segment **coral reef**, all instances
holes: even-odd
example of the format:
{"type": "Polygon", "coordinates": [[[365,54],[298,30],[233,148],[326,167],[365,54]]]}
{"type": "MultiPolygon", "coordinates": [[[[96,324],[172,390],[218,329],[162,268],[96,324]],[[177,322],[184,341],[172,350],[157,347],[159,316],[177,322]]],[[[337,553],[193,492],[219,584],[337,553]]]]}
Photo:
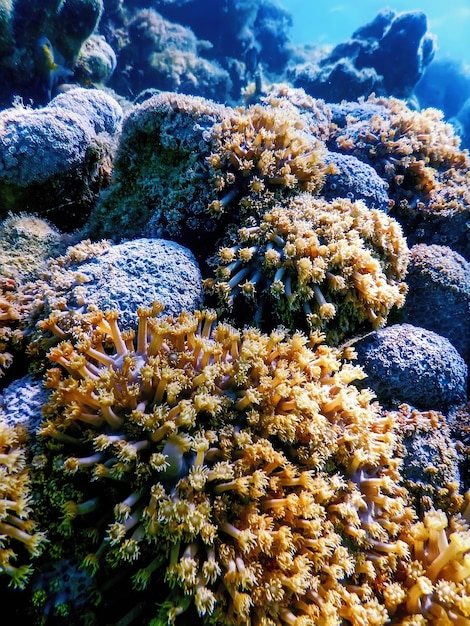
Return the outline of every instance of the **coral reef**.
{"type": "Polygon", "coordinates": [[[337,128],[332,128],[329,145],[330,149],[355,156],[373,166],[377,172],[389,185],[389,194],[394,203],[393,213],[403,226],[410,245],[423,242],[447,245],[467,257],[469,253],[469,239],[466,226],[470,203],[468,184],[470,176],[470,162],[468,153],[460,148],[459,139],[452,126],[442,120],[442,112],[435,109],[413,111],[403,102],[394,98],[372,98],[359,105],[360,119],[356,118],[354,105],[339,111],[333,121],[337,128]]]}
{"type": "Polygon", "coordinates": [[[98,138],[107,140],[112,144],[118,141],[120,135],[123,112],[119,104],[112,96],[100,89],[87,89],[78,87],[69,90],[65,93],[57,95],[48,105],[47,110],[59,109],[59,113],[63,109],[76,113],[85,121],[91,125],[98,138]]]}
{"type": "Polygon", "coordinates": [[[4,377],[6,372],[13,364],[15,355],[21,351],[23,335],[20,327],[20,322],[25,315],[28,307],[18,292],[18,287],[14,280],[0,276],[0,378],[4,377]]]}
{"type": "MultiPolygon", "coordinates": [[[[46,348],[42,350],[35,346],[34,339],[38,320],[49,316],[54,309],[58,312],[68,307],[79,308],[83,305],[78,289],[78,300],[74,299],[74,288],[83,282],[84,276],[78,271],[71,271],[71,267],[96,257],[108,250],[109,244],[105,242],[95,243],[85,241],[67,249],[64,255],[50,258],[41,269],[40,276],[22,285],[9,278],[3,278],[1,282],[1,295],[0,302],[2,313],[0,327],[0,370],[3,376],[5,369],[11,367],[13,362],[16,367],[13,373],[17,378],[25,375],[30,362],[29,356],[39,352],[43,354],[46,348]]],[[[10,381],[3,379],[2,385],[10,381]]]]}
{"type": "Polygon", "coordinates": [[[240,213],[262,213],[266,208],[243,198],[265,187],[275,195],[290,194],[306,189],[316,193],[321,187],[327,168],[322,161],[325,150],[323,143],[311,134],[309,119],[284,98],[271,98],[267,104],[234,109],[223,107],[197,97],[166,93],[153,97],[134,108],[125,121],[114,170],[114,182],[91,216],[85,232],[88,237],[113,237],[117,226],[129,236],[139,236],[143,233],[155,237],[169,237],[191,247],[196,256],[205,259],[217,240],[225,233],[228,223],[240,220],[240,213]]]}
{"type": "Polygon", "coordinates": [[[466,398],[468,368],[464,360],[449,340],[429,330],[408,324],[394,324],[353,340],[359,363],[367,374],[367,386],[375,392],[380,402],[386,406],[397,406],[404,402],[420,409],[432,409],[449,410],[452,406],[461,404],[466,398]]]}
{"type": "MultiPolygon", "coordinates": [[[[403,538],[410,551],[409,559],[403,566],[403,575],[402,592],[406,606],[406,615],[410,616],[397,623],[422,625],[429,624],[466,622],[469,614],[468,601],[470,591],[468,573],[468,552],[470,545],[470,536],[467,522],[459,516],[449,518],[442,510],[431,510],[423,514],[423,520],[415,523],[403,538]]],[[[395,602],[400,593],[396,586],[390,585],[386,590],[387,597],[391,603],[395,602]]],[[[396,612],[400,614],[400,606],[396,612]]]]}
{"type": "Polygon", "coordinates": [[[332,105],[320,99],[307,95],[303,89],[298,88],[294,88],[287,83],[274,83],[265,94],[259,97],[259,102],[267,106],[274,104],[280,100],[287,101],[298,110],[307,126],[307,131],[322,141],[327,141],[330,135],[330,128],[332,120],[332,105]]]}
{"type": "Polygon", "coordinates": [[[137,323],[136,309],[155,298],[160,298],[170,313],[176,315],[184,310],[193,310],[202,304],[202,282],[200,272],[194,257],[188,250],[173,242],[154,239],[138,239],[114,245],[106,241],[92,243],[86,240],[69,247],[63,255],[49,260],[39,279],[26,284],[21,289],[21,298],[31,303],[22,315],[21,327],[28,338],[28,355],[35,355],[44,351],[41,347],[43,338],[39,327],[56,327],[58,320],[69,314],[80,313],[88,306],[96,307],[103,306],[118,310],[126,326],[135,327],[137,323]]]}
{"type": "MultiPolygon", "coordinates": [[[[34,586],[37,610],[52,614],[59,609],[72,623],[78,614],[89,614],[91,620],[128,624],[148,622],[178,624],[189,618],[197,623],[239,626],[253,621],[278,626],[299,623],[418,624],[422,612],[428,618],[467,615],[469,528],[457,511],[463,499],[451,485],[451,468],[430,481],[426,500],[418,496],[420,472],[408,474],[403,487],[400,468],[410,431],[428,433],[441,419],[401,408],[401,417],[381,411],[368,390],[359,391],[353,383],[364,376],[360,368],[341,360],[341,352],[278,329],[266,335],[250,327],[241,331],[217,321],[213,311],[182,313],[175,319],[159,316],[161,306],[140,309],[137,333],[121,331],[116,311],[69,312],[52,331],[63,340],[48,353],[54,366],[46,373],[46,385],[51,391],[32,466],[34,485],[42,485],[34,511],[47,529],[53,550],[38,562],[34,586]],[[92,580],[81,572],[55,596],[44,595],[44,584],[71,559],[81,561],[92,580]],[[412,500],[428,503],[419,521],[412,500]],[[84,602],[83,589],[88,589],[94,602],[84,602]],[[447,514],[433,506],[440,502],[448,506],[447,514]]],[[[350,347],[342,356],[354,358],[350,347]]]]}
{"type": "Polygon", "coordinates": [[[470,321],[469,317],[470,303],[470,263],[456,252],[445,246],[418,244],[411,248],[407,279],[408,291],[406,301],[400,315],[401,321],[431,330],[449,339],[468,364],[470,361],[470,321]]]}
{"type": "Polygon", "coordinates": [[[292,22],[290,14],[277,2],[269,0],[253,3],[242,0],[229,0],[223,4],[215,0],[159,0],[152,5],[167,18],[191,28],[199,39],[210,41],[212,47],[205,53],[208,59],[217,59],[228,73],[233,84],[232,97],[238,101],[240,94],[240,90],[261,69],[267,75],[281,75],[290,57],[292,50],[289,32],[292,22]]]}
{"type": "Polygon", "coordinates": [[[265,99],[264,105],[257,104],[234,109],[218,124],[213,127],[211,140],[213,153],[207,159],[215,175],[214,183],[224,194],[218,204],[214,204],[209,208],[215,212],[222,212],[230,201],[226,196],[243,197],[261,185],[269,190],[278,190],[307,191],[314,194],[319,192],[322,187],[327,169],[324,165],[325,148],[323,142],[319,141],[311,131],[306,119],[300,113],[286,98],[273,96],[265,99]]]}
{"type": "Polygon", "coordinates": [[[32,571],[31,558],[39,555],[44,546],[45,538],[44,534],[39,531],[35,523],[30,517],[30,510],[31,498],[29,473],[25,443],[27,436],[24,428],[9,426],[3,413],[0,411],[0,577],[2,581],[6,575],[9,579],[9,584],[17,588],[24,588],[32,571]]]}
{"type": "Polygon", "coordinates": [[[28,450],[30,451],[35,445],[34,441],[38,429],[42,420],[42,407],[49,399],[50,395],[50,391],[44,388],[40,379],[29,374],[23,377],[15,379],[8,385],[2,389],[0,400],[2,417],[10,427],[15,427],[19,426],[24,430],[28,430],[28,450]]]}
{"type": "Polygon", "coordinates": [[[1,293],[0,298],[1,323],[0,330],[0,372],[3,376],[5,370],[12,364],[13,356],[7,348],[8,343],[14,334],[13,327],[19,317],[14,301],[10,293],[15,287],[14,280],[2,278],[0,282],[1,293]]]}
{"type": "Polygon", "coordinates": [[[0,193],[1,217],[5,218],[9,211],[34,213],[40,217],[45,217],[63,230],[69,231],[75,229],[84,222],[99,193],[109,182],[112,165],[113,141],[111,134],[119,133],[122,113],[118,103],[102,91],[81,89],[61,96],[59,102],[37,110],[21,107],[6,109],[0,113],[0,193]],[[107,132],[101,132],[101,128],[105,128],[107,132]]]}
{"type": "Polygon", "coordinates": [[[447,420],[452,438],[459,455],[459,467],[462,489],[462,493],[467,493],[470,488],[470,464],[467,462],[470,457],[470,405],[468,402],[458,406],[452,407],[447,416],[447,420]]]}
{"type": "MultiPolygon", "coordinates": [[[[385,623],[387,614],[374,588],[375,566],[365,567],[363,556],[369,551],[394,570],[396,559],[407,555],[396,535],[410,526],[414,515],[396,481],[396,464],[390,460],[395,440],[389,418],[382,419],[368,391],[359,391],[349,383],[363,375],[357,367],[339,362],[339,352],[325,346],[310,346],[302,335],[287,336],[281,329],[265,336],[255,329],[239,330],[218,322],[211,311],[182,314],[176,319],[156,318],[159,308],[139,310],[139,327],[135,336],[120,331],[116,313],[95,311],[74,316],[76,341],[68,338],[50,350],[49,359],[57,365],[48,371],[45,385],[52,390],[39,436],[44,440],[40,480],[45,486],[38,509],[56,547],[55,558],[64,558],[69,548],[95,576],[98,589],[118,566],[128,585],[130,576],[141,602],[129,608],[123,623],[152,618],[171,623],[191,605],[207,623],[241,625],[255,619],[277,624],[333,618],[355,621],[355,611],[385,623]],[[166,598],[162,596],[161,570],[165,573],[166,598]],[[159,610],[152,609],[155,599],[162,598],[159,610]],[[359,584],[367,585],[367,594],[359,593],[359,584]]],[[[112,594],[116,611],[119,596],[112,594]]]]}
{"type": "Polygon", "coordinates": [[[38,257],[38,276],[28,282],[20,283],[3,276],[0,281],[0,369],[1,387],[6,386],[9,382],[26,374],[28,369],[39,373],[44,367],[45,353],[51,344],[49,339],[45,339],[43,329],[54,327],[58,320],[70,311],[81,311],[87,306],[107,306],[116,308],[127,326],[136,326],[138,320],[134,310],[156,297],[160,298],[171,313],[176,315],[183,310],[193,310],[202,304],[203,292],[200,270],[192,254],[176,243],[162,240],[136,240],[113,246],[105,241],[94,243],[85,240],[67,249],[63,255],[51,258],[46,262],[38,257]]]}
{"type": "MultiPolygon", "coordinates": [[[[5,110],[0,113],[0,549],[0,596],[16,621],[41,626],[179,626],[189,623],[211,626],[412,626],[470,624],[470,424],[468,398],[469,160],[456,131],[435,109],[415,110],[388,94],[409,97],[435,50],[423,13],[384,11],[333,50],[291,47],[288,14],[274,0],[45,0],[38,2],[0,0],[0,72],[5,110]],[[282,81],[312,79],[334,99],[375,89],[377,96],[330,104],[282,81]],[[58,84],[75,80],[87,89],[58,84]]],[[[451,106],[464,133],[465,89],[451,106]]]]}
{"type": "Polygon", "coordinates": [[[57,86],[62,82],[71,80],[73,69],[83,43],[92,35],[98,24],[103,8],[102,0],[53,0],[37,2],[32,5],[28,0],[2,1],[0,16],[0,31],[2,35],[2,53],[0,57],[0,76],[2,84],[1,105],[10,106],[14,96],[21,96],[25,102],[31,102],[36,106],[46,104],[55,93],[57,86]]]}
{"type": "Polygon", "coordinates": [[[232,85],[228,73],[216,62],[200,56],[199,52],[210,46],[209,42],[198,41],[192,31],[180,25],[167,21],[152,8],[137,11],[127,25],[128,41],[119,51],[117,58],[117,69],[109,84],[119,93],[133,97],[148,88],[191,94],[214,99],[223,102],[227,100],[232,85]]]}
{"type": "Polygon", "coordinates": [[[116,245],[103,241],[93,244],[89,241],[82,241],[68,248],[63,255],[51,259],[42,267],[41,277],[19,286],[5,279],[4,284],[3,305],[4,311],[1,332],[4,367],[9,366],[13,360],[13,349],[24,348],[29,359],[22,358],[25,367],[33,361],[33,369],[42,370],[45,352],[50,346],[50,340],[45,340],[41,328],[54,327],[60,318],[67,315],[67,311],[81,311],[88,306],[101,306],[112,307],[118,310],[126,326],[135,327],[137,323],[136,308],[158,297],[172,314],[176,315],[183,310],[193,310],[202,304],[202,281],[198,266],[193,256],[188,250],[173,242],[143,239],[126,242],[116,245]]]}
{"type": "MultiPolygon", "coordinates": [[[[403,281],[407,262],[407,247],[398,224],[381,211],[367,209],[363,203],[340,199],[330,202],[303,192],[294,196],[287,204],[273,202],[273,208],[266,211],[257,223],[252,220],[241,226],[219,250],[213,260],[216,278],[205,280],[206,289],[217,295],[222,306],[234,311],[234,316],[260,321],[267,315],[270,325],[275,321],[281,322],[290,328],[304,327],[324,332],[328,343],[336,343],[367,325],[375,328],[383,326],[392,307],[403,305],[406,286],[403,281]],[[242,307],[238,302],[241,296],[246,300],[242,307]]],[[[264,202],[265,191],[261,189],[259,203],[264,202]]]]}
{"type": "Polygon", "coordinates": [[[339,44],[315,64],[308,63],[290,66],[287,75],[294,86],[303,88],[306,92],[331,102],[340,102],[344,100],[353,100],[373,94],[384,96],[409,97],[428,64],[432,61],[436,46],[435,37],[429,33],[426,15],[420,11],[411,11],[399,13],[390,9],[384,9],[378,13],[373,21],[354,32],[350,40],[339,44]]]}
{"type": "MultiPolygon", "coordinates": [[[[336,170],[334,154],[328,161],[324,143],[316,136],[325,134],[323,118],[316,126],[315,114],[322,107],[299,90],[292,93],[280,87],[259,104],[237,108],[203,108],[201,100],[194,97],[165,94],[155,96],[136,107],[126,120],[116,161],[114,181],[91,217],[84,233],[93,236],[110,236],[118,219],[135,237],[137,229],[157,237],[168,236],[191,247],[201,262],[214,268],[215,278],[208,277],[205,283],[209,293],[217,295],[221,305],[232,311],[237,322],[262,321],[264,304],[272,300],[275,319],[292,327],[328,329],[328,340],[335,343],[369,321],[375,327],[383,325],[391,308],[403,304],[407,249],[398,224],[382,212],[368,209],[363,204],[337,200],[329,204],[313,197],[323,192],[326,176],[341,176],[341,170],[336,170]],[[188,133],[186,129],[196,112],[209,114],[213,111],[188,133]],[[234,304],[238,294],[245,294],[250,307],[241,308],[234,304]],[[302,108],[297,108],[290,100],[298,101],[302,108]],[[179,130],[174,130],[176,112],[179,130]],[[189,143],[198,148],[189,152],[189,143]]],[[[385,184],[377,184],[376,197],[385,205],[385,184]]],[[[334,183],[330,180],[325,192],[331,195],[334,183]]],[[[374,191],[365,191],[363,195],[373,196],[374,191]]]]}
{"type": "Polygon", "coordinates": [[[64,245],[61,235],[58,230],[45,220],[32,215],[22,214],[16,215],[10,214],[0,225],[0,275],[17,283],[21,284],[37,278],[44,267],[48,258],[59,255],[63,249],[64,245]]]}

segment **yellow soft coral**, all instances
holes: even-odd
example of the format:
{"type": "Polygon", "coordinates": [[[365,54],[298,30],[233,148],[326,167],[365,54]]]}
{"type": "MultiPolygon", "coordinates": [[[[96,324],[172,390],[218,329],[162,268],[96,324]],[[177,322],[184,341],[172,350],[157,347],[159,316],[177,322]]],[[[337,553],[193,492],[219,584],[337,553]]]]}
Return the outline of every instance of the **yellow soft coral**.
{"type": "Polygon", "coordinates": [[[324,144],[310,133],[307,123],[296,107],[283,98],[270,100],[270,106],[255,105],[245,108],[241,107],[236,109],[212,129],[211,136],[213,151],[207,159],[214,187],[220,191],[220,198],[212,202],[208,209],[215,215],[221,215],[235,200],[239,200],[253,192],[260,192],[266,189],[283,192],[290,191],[308,191],[316,194],[322,186],[327,169],[323,161],[326,150],[324,144]]]}
{"type": "Polygon", "coordinates": [[[20,312],[15,301],[15,281],[4,277],[0,277],[0,371],[0,376],[4,375],[6,369],[11,366],[13,359],[13,355],[10,351],[12,342],[16,337],[15,328],[20,317],[20,312]]]}
{"type": "Polygon", "coordinates": [[[403,540],[409,547],[410,559],[402,564],[402,578],[401,587],[405,592],[397,603],[394,623],[409,624],[411,620],[424,618],[428,624],[455,624],[464,625],[470,623],[470,530],[467,523],[457,515],[448,517],[443,511],[434,509],[425,513],[422,521],[417,522],[401,536],[403,540]]]}
{"type": "Polygon", "coordinates": [[[366,102],[384,107],[384,114],[375,114],[362,126],[352,117],[348,119],[345,129],[332,130],[339,149],[370,161],[390,185],[390,193],[400,212],[411,215],[417,210],[431,217],[440,215],[447,216],[467,211],[470,204],[469,184],[470,176],[470,159],[468,153],[460,148],[460,141],[451,124],[444,122],[442,111],[430,108],[419,111],[410,109],[404,102],[394,98],[371,98],[366,102]]]}
{"type": "Polygon", "coordinates": [[[353,202],[347,199],[336,199],[332,203],[303,192],[284,204],[279,203],[266,211],[260,221],[238,229],[235,244],[221,247],[213,262],[216,267],[216,278],[206,280],[206,286],[209,291],[217,294],[221,303],[231,309],[240,296],[252,304],[256,319],[260,319],[267,301],[278,320],[290,326],[300,325],[325,331],[329,342],[336,342],[366,324],[374,328],[383,326],[393,305],[399,307],[403,304],[406,287],[403,281],[406,271],[408,252],[405,239],[397,222],[379,210],[368,210],[361,201],[353,202]]]}
{"type": "Polygon", "coordinates": [[[33,557],[39,555],[44,545],[45,536],[37,530],[34,521],[30,519],[30,485],[29,474],[26,464],[26,452],[24,444],[26,437],[23,427],[13,427],[8,424],[4,416],[0,416],[0,575],[5,574],[11,578],[11,584],[15,587],[21,588],[25,586],[32,569],[31,565],[27,563],[20,565],[15,562],[25,549],[33,557]]]}
{"type": "Polygon", "coordinates": [[[100,540],[80,547],[84,565],[99,578],[113,567],[126,568],[136,589],[149,591],[151,598],[161,586],[157,572],[163,568],[169,596],[154,619],[171,624],[191,604],[204,622],[232,626],[254,623],[278,625],[322,623],[385,624],[388,615],[375,582],[378,575],[391,578],[399,560],[408,558],[408,547],[398,535],[411,525],[414,515],[399,484],[396,463],[390,461],[397,442],[390,417],[382,417],[369,392],[349,384],[364,375],[359,368],[341,361],[339,352],[299,333],[290,336],[282,328],[265,335],[252,327],[241,331],[218,321],[212,311],[181,314],[177,319],[159,317],[161,306],[140,310],[137,334],[121,332],[115,312],[70,313],[75,323],[58,318],[57,326],[73,327],[78,340],[66,339],[50,350],[49,357],[56,365],[47,374],[46,385],[53,390],[41,431],[46,457],[53,449],[50,470],[55,486],[64,490],[70,481],[82,494],[62,505],[63,531],[67,536],[73,527],[92,524],[90,535],[100,540]]]}

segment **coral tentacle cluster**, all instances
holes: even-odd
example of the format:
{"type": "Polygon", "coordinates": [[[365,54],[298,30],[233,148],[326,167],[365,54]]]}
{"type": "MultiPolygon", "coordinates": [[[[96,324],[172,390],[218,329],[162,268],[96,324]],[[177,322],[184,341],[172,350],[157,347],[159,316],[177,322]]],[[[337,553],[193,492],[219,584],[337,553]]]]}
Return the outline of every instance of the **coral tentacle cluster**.
{"type": "Polygon", "coordinates": [[[10,579],[10,583],[13,587],[23,589],[26,585],[33,569],[29,561],[31,556],[36,557],[41,553],[45,543],[45,534],[39,531],[36,522],[30,517],[31,509],[31,499],[30,480],[25,443],[27,436],[23,426],[11,427],[3,416],[0,416],[0,574],[6,574],[10,579]]]}
{"type": "Polygon", "coordinates": [[[380,210],[368,209],[362,202],[339,198],[331,202],[302,192],[285,204],[274,204],[271,209],[266,211],[259,222],[252,221],[250,226],[243,226],[231,237],[233,245],[221,246],[212,261],[217,278],[206,280],[206,288],[217,295],[220,303],[227,309],[232,308],[241,295],[252,306],[255,320],[260,320],[267,303],[277,319],[291,328],[302,325],[325,332],[328,343],[335,343],[366,323],[375,328],[383,326],[392,307],[402,307],[407,285],[403,282],[407,264],[407,246],[398,223],[380,210]]]}
{"type": "MultiPolygon", "coordinates": [[[[160,305],[140,309],[137,332],[122,331],[115,311],[65,312],[46,327],[62,339],[48,353],[54,366],[47,371],[46,386],[52,390],[40,432],[44,477],[62,497],[53,499],[52,511],[39,507],[45,519],[61,515],[61,524],[48,523],[52,534],[75,536],[74,550],[99,586],[118,569],[143,597],[160,598],[159,608],[146,601],[131,609],[122,623],[132,623],[136,612],[153,624],[177,624],[179,615],[193,610],[203,623],[236,626],[247,624],[278,626],[297,624],[385,624],[394,615],[417,614],[421,602],[405,599],[415,582],[410,578],[403,582],[400,573],[413,552],[415,560],[423,558],[407,538],[417,516],[400,481],[398,459],[392,460],[398,439],[392,417],[381,412],[368,389],[358,390],[352,383],[365,374],[349,360],[355,355],[349,347],[343,353],[298,333],[291,335],[281,327],[266,335],[253,327],[240,330],[218,320],[213,310],[183,313],[176,319],[162,316],[160,305]]],[[[434,594],[442,566],[432,563],[433,579],[426,588],[434,594]]],[[[448,559],[467,553],[468,530],[462,530],[464,540],[448,559]]]]}

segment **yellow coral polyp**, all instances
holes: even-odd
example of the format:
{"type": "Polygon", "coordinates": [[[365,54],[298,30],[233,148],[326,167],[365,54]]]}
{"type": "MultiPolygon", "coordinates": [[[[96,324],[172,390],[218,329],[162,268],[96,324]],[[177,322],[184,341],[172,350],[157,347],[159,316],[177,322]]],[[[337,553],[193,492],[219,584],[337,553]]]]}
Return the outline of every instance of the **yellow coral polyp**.
{"type": "Polygon", "coordinates": [[[279,321],[291,327],[299,324],[326,333],[327,342],[336,343],[345,336],[368,326],[374,328],[383,326],[391,309],[403,306],[406,289],[405,278],[408,256],[406,242],[397,222],[379,210],[369,210],[362,202],[339,199],[330,202],[303,192],[286,202],[267,209],[257,227],[239,228],[239,241],[230,250],[244,250],[235,261],[228,254],[228,248],[221,248],[215,268],[216,279],[205,284],[209,292],[218,294],[221,305],[235,312],[238,299],[245,298],[256,320],[262,320],[266,301],[270,300],[272,310],[279,321]]]}
{"type": "MultiPolygon", "coordinates": [[[[254,105],[250,107],[236,109],[212,129],[213,153],[207,158],[207,162],[214,172],[214,180],[225,176],[224,187],[239,183],[240,187],[239,195],[250,191],[256,194],[261,193],[268,186],[294,188],[315,192],[321,187],[326,170],[322,162],[325,149],[324,144],[310,135],[306,124],[296,108],[286,101],[282,101],[276,106],[254,105]],[[244,178],[248,179],[248,183],[243,182],[244,178]]],[[[212,202],[210,211],[220,212],[221,207],[212,202]]]]}
{"type": "MultiPolygon", "coordinates": [[[[399,479],[395,455],[398,439],[392,415],[382,416],[369,391],[359,391],[353,384],[364,372],[341,359],[341,351],[323,344],[319,335],[289,334],[283,327],[266,334],[252,327],[240,330],[218,321],[213,310],[182,314],[175,319],[161,315],[161,307],[140,309],[138,331],[133,335],[124,333],[115,314],[71,313],[80,341],[67,337],[65,366],[55,359],[47,381],[52,392],[40,437],[45,456],[55,455],[51,470],[55,483],[67,487],[69,480],[77,484],[77,499],[66,499],[60,515],[67,518],[68,532],[87,523],[87,512],[100,511],[89,516],[97,542],[90,539],[77,549],[83,563],[97,578],[124,564],[135,586],[153,597],[161,591],[163,574],[168,585],[167,622],[191,604],[204,623],[237,626],[258,622],[277,626],[300,623],[394,624],[425,610],[431,619],[443,610],[464,617],[470,547],[466,530],[451,524],[443,513],[429,514],[419,523],[399,479]],[[69,367],[71,353],[85,358],[78,371],[69,367]],[[108,358],[94,358],[94,350],[108,358]],[[109,410],[116,420],[105,417],[109,410]]],[[[60,328],[72,326],[65,318],[58,321],[60,328]]]]}
{"type": "Polygon", "coordinates": [[[11,586],[21,589],[25,587],[32,572],[32,565],[28,563],[21,565],[14,563],[19,558],[24,559],[23,551],[25,550],[33,557],[38,556],[43,550],[46,540],[45,534],[39,531],[35,522],[30,518],[31,510],[31,500],[29,471],[26,462],[25,434],[20,427],[10,426],[4,417],[0,415],[0,575],[4,574],[9,577],[11,586]]]}

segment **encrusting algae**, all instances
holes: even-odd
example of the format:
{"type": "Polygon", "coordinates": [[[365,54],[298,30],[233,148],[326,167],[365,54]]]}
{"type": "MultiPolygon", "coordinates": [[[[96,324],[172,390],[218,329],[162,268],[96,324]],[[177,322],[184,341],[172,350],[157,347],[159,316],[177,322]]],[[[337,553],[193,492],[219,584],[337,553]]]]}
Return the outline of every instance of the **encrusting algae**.
{"type": "Polygon", "coordinates": [[[240,330],[219,321],[212,310],[183,313],[175,319],[162,316],[160,305],[140,309],[137,333],[120,330],[116,311],[63,312],[43,327],[57,338],[48,355],[54,366],[46,372],[46,385],[51,391],[39,437],[41,446],[31,464],[43,488],[37,507],[38,517],[48,529],[55,559],[75,556],[92,576],[105,609],[107,594],[112,593],[112,606],[121,612],[114,623],[179,624],[192,615],[199,623],[226,626],[270,626],[420,624],[438,614],[443,624],[467,624],[470,612],[464,599],[470,587],[470,530],[462,517],[429,510],[421,523],[400,480],[400,462],[394,453],[399,439],[392,415],[383,413],[368,390],[359,391],[352,383],[365,374],[350,362],[355,353],[325,346],[320,335],[289,334],[281,327],[266,335],[253,327],[240,330]],[[131,585],[134,589],[131,604],[125,604],[131,585]]]}

